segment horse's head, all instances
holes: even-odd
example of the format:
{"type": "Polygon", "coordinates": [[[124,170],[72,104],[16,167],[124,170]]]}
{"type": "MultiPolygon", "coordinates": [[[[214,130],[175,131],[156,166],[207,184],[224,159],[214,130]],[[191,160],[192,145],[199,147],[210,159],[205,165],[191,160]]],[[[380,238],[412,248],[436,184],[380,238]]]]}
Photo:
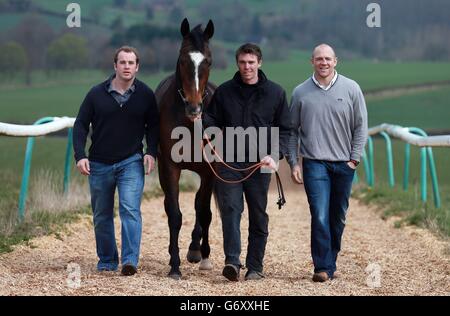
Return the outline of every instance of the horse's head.
{"type": "Polygon", "coordinates": [[[180,30],[183,37],[180,53],[177,66],[177,75],[180,81],[181,87],[178,92],[184,104],[186,116],[192,121],[202,113],[203,105],[203,101],[206,96],[207,90],[206,90],[211,64],[211,52],[209,48],[209,39],[213,36],[214,30],[213,22],[210,19],[204,32],[199,24],[191,32],[188,20],[185,18],[182,22],[180,30]]]}

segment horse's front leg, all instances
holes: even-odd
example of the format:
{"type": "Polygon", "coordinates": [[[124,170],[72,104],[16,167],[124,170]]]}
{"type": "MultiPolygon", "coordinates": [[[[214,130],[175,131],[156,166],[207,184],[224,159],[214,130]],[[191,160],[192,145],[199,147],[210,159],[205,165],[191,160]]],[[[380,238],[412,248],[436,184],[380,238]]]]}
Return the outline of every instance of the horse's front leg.
{"type": "Polygon", "coordinates": [[[168,221],[170,236],[169,250],[170,258],[170,263],[171,269],[168,276],[176,280],[180,279],[182,275],[179,268],[180,264],[179,248],[178,243],[179,234],[182,224],[182,214],[179,207],[179,181],[181,170],[174,165],[168,163],[160,159],[159,174],[160,183],[165,195],[164,203],[165,211],[168,217],[168,221]]]}
{"type": "Polygon", "coordinates": [[[197,192],[198,197],[195,204],[197,221],[199,222],[201,228],[201,232],[202,240],[200,250],[202,259],[199,268],[201,270],[212,270],[212,264],[209,259],[210,252],[209,237],[209,229],[212,217],[211,208],[211,199],[213,188],[214,182],[214,178],[212,174],[207,174],[209,175],[202,176],[201,184],[198,193],[197,192]]]}

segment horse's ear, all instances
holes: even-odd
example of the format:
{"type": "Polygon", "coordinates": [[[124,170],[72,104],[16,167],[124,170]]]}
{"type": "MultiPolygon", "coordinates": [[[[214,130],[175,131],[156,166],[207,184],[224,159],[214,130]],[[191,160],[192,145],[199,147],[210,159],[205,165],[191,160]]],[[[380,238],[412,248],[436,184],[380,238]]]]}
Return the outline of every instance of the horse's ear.
{"type": "Polygon", "coordinates": [[[213,36],[214,32],[214,25],[212,21],[210,19],[203,34],[205,40],[208,40],[213,36]]]}
{"type": "Polygon", "coordinates": [[[186,37],[190,32],[190,28],[189,23],[187,19],[188,18],[184,18],[181,24],[181,26],[180,30],[183,37],[186,37]]]}

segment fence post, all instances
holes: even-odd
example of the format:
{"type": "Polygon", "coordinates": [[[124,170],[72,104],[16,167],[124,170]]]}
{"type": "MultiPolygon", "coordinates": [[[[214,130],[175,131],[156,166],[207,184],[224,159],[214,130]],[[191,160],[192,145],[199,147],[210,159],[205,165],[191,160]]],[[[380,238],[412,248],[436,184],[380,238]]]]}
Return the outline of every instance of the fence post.
{"type": "Polygon", "coordinates": [[[408,191],[409,179],[410,159],[410,145],[411,144],[407,143],[405,145],[405,153],[404,168],[403,187],[404,191],[408,191]]]}
{"type": "Polygon", "coordinates": [[[71,165],[72,149],[72,145],[73,139],[72,141],[73,129],[69,127],[68,132],[68,136],[65,160],[63,190],[64,194],[67,194],[69,189],[70,176],[71,172],[71,165]]]}
{"type": "MultiPolygon", "coordinates": [[[[422,201],[426,201],[427,197],[426,194],[427,190],[426,181],[426,161],[428,156],[428,160],[430,169],[430,173],[432,180],[432,184],[435,206],[440,209],[441,204],[438,183],[437,174],[432,151],[432,147],[422,147],[421,150],[421,174],[423,178],[421,176],[421,185],[424,190],[422,193],[422,201]]],[[[408,128],[410,132],[420,135],[424,137],[428,136],[426,132],[418,127],[413,127],[408,128]]]]}
{"type": "MultiPolygon", "coordinates": [[[[32,154],[34,143],[34,137],[28,137],[26,150],[25,155],[24,164],[24,168],[22,178],[21,188],[19,198],[19,205],[18,209],[19,213],[19,220],[22,221],[25,216],[25,209],[28,187],[29,177],[31,166],[32,154]]],[[[45,117],[36,121],[33,125],[38,125],[53,121],[55,119],[52,117],[45,117]]]]}
{"type": "Polygon", "coordinates": [[[367,140],[369,154],[368,158],[369,162],[369,168],[370,178],[369,176],[370,181],[369,186],[372,187],[373,187],[375,182],[374,167],[374,156],[373,141],[371,136],[368,136],[368,142],[367,140]]]}

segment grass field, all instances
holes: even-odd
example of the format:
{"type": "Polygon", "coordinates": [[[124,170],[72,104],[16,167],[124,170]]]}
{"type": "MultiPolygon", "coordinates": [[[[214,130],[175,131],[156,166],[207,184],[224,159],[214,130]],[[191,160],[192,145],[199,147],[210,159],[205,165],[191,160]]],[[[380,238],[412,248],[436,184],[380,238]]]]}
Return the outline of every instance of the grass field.
{"type": "MultiPolygon", "coordinates": [[[[85,95],[92,85],[104,80],[107,75],[99,71],[77,71],[55,75],[46,80],[44,74],[36,75],[38,84],[34,87],[12,86],[7,83],[0,84],[0,90],[2,94],[0,101],[0,122],[31,123],[42,116],[75,116],[85,95]]],[[[352,78],[359,82],[364,91],[416,84],[423,82],[436,82],[450,80],[450,63],[406,63],[402,64],[390,63],[376,63],[369,61],[353,61],[351,62],[343,62],[338,68],[339,72],[352,78]]],[[[288,60],[279,62],[263,62],[263,69],[271,80],[277,82],[284,87],[289,98],[294,87],[309,77],[312,72],[308,59],[308,53],[295,53],[288,60]]],[[[235,65],[231,63],[227,70],[211,70],[211,81],[218,84],[230,79],[236,71],[235,65]]],[[[150,75],[140,74],[139,78],[145,82],[154,89],[161,79],[168,74],[160,74],[150,75]]],[[[447,95],[445,91],[443,95],[425,95],[423,98],[428,100],[428,104],[434,100],[439,103],[440,108],[445,111],[445,103],[440,103],[447,95]]],[[[408,100],[394,101],[404,106],[410,101],[408,100]]],[[[383,103],[374,100],[375,105],[383,103]]],[[[387,112],[390,106],[384,106],[387,112]]],[[[419,108],[424,103],[418,103],[419,108]]],[[[416,97],[411,96],[411,101],[416,97]]]]}
{"type": "MultiPolygon", "coordinates": [[[[427,203],[424,205],[421,200],[420,169],[420,151],[418,147],[411,146],[411,162],[409,174],[409,183],[407,192],[403,190],[404,163],[404,142],[397,140],[393,140],[393,149],[395,184],[394,188],[388,187],[388,173],[386,153],[384,140],[375,137],[374,142],[374,156],[375,184],[373,188],[369,188],[365,187],[355,190],[355,196],[359,197],[364,201],[377,204],[383,207],[385,216],[394,215],[400,215],[402,219],[399,224],[404,223],[413,224],[426,227],[437,233],[441,234],[445,236],[450,236],[450,169],[448,165],[450,154],[450,148],[433,148],[433,152],[438,180],[441,203],[441,209],[435,209],[431,180],[428,163],[427,164],[427,203]]],[[[358,177],[364,184],[366,178],[363,168],[359,168],[358,177]]]]}
{"type": "MultiPolygon", "coordinates": [[[[409,188],[407,192],[403,191],[404,161],[404,142],[397,140],[393,140],[394,170],[396,184],[394,189],[388,187],[388,173],[385,143],[381,138],[374,138],[375,181],[375,187],[371,189],[365,188],[355,194],[366,201],[384,206],[386,215],[401,215],[403,219],[399,224],[404,222],[427,227],[446,236],[450,236],[450,147],[436,147],[432,149],[435,161],[442,207],[438,210],[434,206],[434,202],[429,169],[427,171],[427,204],[423,205],[421,201],[420,170],[420,151],[418,147],[411,146],[411,162],[409,182],[409,188]]],[[[450,88],[447,87],[433,91],[415,93],[397,97],[374,100],[368,102],[368,108],[369,126],[387,123],[410,127],[414,126],[432,131],[437,129],[450,130],[448,101],[450,96],[450,88]]],[[[365,174],[361,169],[359,175],[365,180],[365,174]]]]}
{"type": "Polygon", "coordinates": [[[368,110],[369,126],[373,126],[385,123],[395,124],[407,127],[419,127],[428,130],[450,130],[450,123],[449,119],[450,109],[450,86],[433,91],[414,93],[407,95],[376,100],[368,100],[367,103],[368,110]]]}

